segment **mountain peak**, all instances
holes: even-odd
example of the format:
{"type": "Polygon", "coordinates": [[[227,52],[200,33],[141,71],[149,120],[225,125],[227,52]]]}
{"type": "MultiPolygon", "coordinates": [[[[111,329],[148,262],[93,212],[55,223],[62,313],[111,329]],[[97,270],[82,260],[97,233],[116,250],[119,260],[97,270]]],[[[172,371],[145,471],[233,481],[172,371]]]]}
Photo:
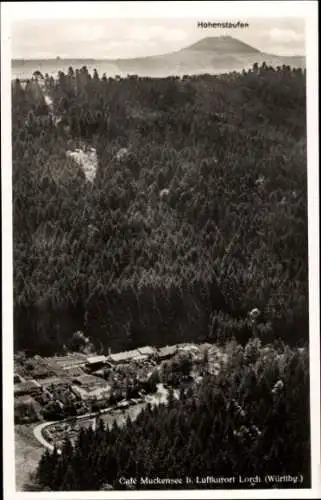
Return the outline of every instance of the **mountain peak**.
{"type": "Polygon", "coordinates": [[[232,54],[241,53],[259,53],[260,51],[245,43],[241,41],[230,36],[218,36],[214,37],[206,37],[191,45],[182,50],[195,51],[203,51],[207,52],[212,51],[222,53],[228,53],[232,54]]]}

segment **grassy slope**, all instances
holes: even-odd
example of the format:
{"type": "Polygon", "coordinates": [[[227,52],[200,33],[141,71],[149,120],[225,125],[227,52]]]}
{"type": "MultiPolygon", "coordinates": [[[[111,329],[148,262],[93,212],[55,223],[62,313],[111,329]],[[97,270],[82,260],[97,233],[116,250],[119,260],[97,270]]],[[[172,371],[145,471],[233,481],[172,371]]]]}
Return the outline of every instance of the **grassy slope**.
{"type": "Polygon", "coordinates": [[[33,429],[39,423],[20,425],[15,425],[15,454],[16,476],[16,491],[26,491],[25,487],[29,479],[29,474],[35,471],[41,456],[44,450],[43,448],[33,435],[33,429]]]}

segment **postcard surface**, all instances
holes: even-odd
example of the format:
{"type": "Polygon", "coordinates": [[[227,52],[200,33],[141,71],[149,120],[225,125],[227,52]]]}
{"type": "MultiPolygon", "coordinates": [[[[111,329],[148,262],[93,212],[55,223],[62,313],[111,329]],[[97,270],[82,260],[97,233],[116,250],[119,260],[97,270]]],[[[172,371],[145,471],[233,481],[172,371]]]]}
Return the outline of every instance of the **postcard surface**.
{"type": "Polygon", "coordinates": [[[6,123],[2,120],[3,275],[4,473],[6,498],[244,498],[320,498],[320,468],[318,170],[317,2],[15,2],[2,7],[2,102],[6,123]]]}

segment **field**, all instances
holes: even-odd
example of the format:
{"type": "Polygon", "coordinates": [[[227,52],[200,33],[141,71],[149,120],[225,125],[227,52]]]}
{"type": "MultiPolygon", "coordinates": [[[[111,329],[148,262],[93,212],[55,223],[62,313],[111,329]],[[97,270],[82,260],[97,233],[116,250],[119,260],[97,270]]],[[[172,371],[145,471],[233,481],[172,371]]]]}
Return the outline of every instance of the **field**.
{"type": "Polygon", "coordinates": [[[32,424],[28,425],[15,425],[15,457],[16,479],[16,487],[17,491],[26,491],[29,480],[29,474],[35,472],[44,449],[34,436],[33,433],[33,429],[39,424],[32,424]]]}
{"type": "MultiPolygon", "coordinates": [[[[40,459],[44,452],[44,448],[37,439],[33,436],[33,430],[39,423],[27,425],[15,425],[15,458],[16,480],[16,487],[17,491],[28,491],[28,485],[30,482],[29,474],[35,473],[40,459]]],[[[146,405],[146,403],[141,403],[122,410],[116,410],[111,414],[101,414],[101,418],[105,424],[111,427],[115,421],[120,426],[126,422],[128,415],[133,421],[146,405]]],[[[86,428],[93,424],[93,419],[82,421],[81,427],[86,428]]],[[[74,440],[76,436],[71,436],[69,433],[69,437],[74,440]]],[[[57,446],[63,442],[57,440],[57,446]]],[[[80,426],[77,431],[79,431],[80,426]]]]}

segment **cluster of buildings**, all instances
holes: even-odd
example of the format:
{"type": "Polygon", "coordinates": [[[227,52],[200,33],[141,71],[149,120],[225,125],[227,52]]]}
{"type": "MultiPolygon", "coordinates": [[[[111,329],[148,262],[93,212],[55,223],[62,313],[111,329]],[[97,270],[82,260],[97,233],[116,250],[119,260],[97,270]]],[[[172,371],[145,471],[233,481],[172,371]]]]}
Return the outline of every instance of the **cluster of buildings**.
{"type": "Polygon", "coordinates": [[[176,345],[157,348],[146,346],[126,351],[104,355],[87,356],[80,353],[75,353],[64,356],[58,356],[51,358],[44,358],[36,357],[35,365],[42,368],[26,378],[24,370],[21,376],[18,365],[14,378],[15,423],[25,423],[40,420],[46,415],[54,415],[58,412],[63,414],[67,411],[77,415],[85,414],[95,408],[107,407],[113,391],[117,389],[118,378],[117,373],[121,367],[126,374],[127,366],[135,367],[138,382],[142,380],[144,373],[151,374],[154,368],[163,361],[171,358],[180,350],[176,345]]]}

